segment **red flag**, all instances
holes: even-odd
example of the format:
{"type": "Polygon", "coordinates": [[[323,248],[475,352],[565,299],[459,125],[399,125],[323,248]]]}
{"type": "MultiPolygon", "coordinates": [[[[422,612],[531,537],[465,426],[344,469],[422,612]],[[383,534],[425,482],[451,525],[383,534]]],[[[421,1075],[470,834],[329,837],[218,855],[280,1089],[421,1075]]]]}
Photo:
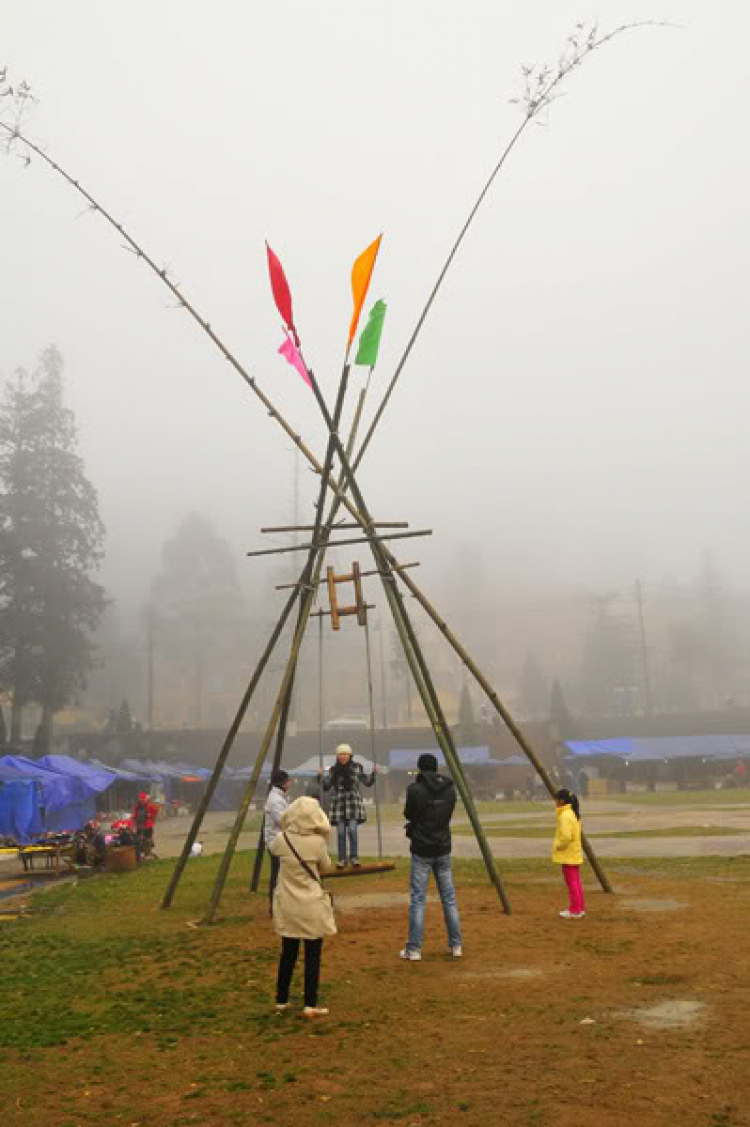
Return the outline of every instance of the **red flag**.
{"type": "Polygon", "coordinates": [[[295,344],[299,347],[299,338],[294,324],[290,289],[282,265],[266,241],[269,273],[272,291],[276,306],[285,324],[294,337],[295,344]]]}

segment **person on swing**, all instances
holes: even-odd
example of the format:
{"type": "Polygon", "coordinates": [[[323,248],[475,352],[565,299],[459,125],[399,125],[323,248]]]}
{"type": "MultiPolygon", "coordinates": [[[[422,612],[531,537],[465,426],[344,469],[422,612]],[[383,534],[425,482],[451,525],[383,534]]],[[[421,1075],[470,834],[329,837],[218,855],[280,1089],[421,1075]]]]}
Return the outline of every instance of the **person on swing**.
{"type": "Polygon", "coordinates": [[[333,794],[329,814],[330,823],[337,827],[338,868],[343,869],[347,864],[347,839],[349,850],[349,861],[354,868],[361,866],[358,855],[358,827],[367,820],[361,792],[361,784],[371,788],[375,781],[377,766],[367,777],[361,764],[354,761],[351,747],[347,744],[341,744],[336,749],[336,761],[327,773],[318,772],[324,791],[332,790],[333,794]]]}

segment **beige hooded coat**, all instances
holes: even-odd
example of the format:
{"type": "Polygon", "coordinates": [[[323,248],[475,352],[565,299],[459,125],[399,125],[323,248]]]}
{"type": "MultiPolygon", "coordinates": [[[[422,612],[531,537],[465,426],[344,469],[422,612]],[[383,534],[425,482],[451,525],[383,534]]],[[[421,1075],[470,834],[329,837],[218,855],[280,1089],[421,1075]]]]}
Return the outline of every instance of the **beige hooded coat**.
{"type": "Polygon", "coordinates": [[[282,831],[269,846],[270,853],[281,859],[280,873],[273,900],[273,917],[275,930],[283,937],[315,939],[334,934],[337,930],[329,894],[308,873],[291,850],[284,837],[285,833],[300,856],[316,874],[332,868],[326,845],[331,831],[329,820],[317,800],[309,797],[302,797],[290,804],[283,814],[281,820],[282,831]]]}

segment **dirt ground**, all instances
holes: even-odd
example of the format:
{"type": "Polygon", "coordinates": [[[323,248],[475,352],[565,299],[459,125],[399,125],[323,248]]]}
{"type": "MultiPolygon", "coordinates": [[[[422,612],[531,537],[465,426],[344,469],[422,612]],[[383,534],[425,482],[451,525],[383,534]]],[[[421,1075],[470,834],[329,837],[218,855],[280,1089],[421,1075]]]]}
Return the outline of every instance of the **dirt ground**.
{"type": "Polygon", "coordinates": [[[457,880],[465,941],[465,958],[448,959],[439,905],[429,905],[423,962],[405,963],[396,958],[405,938],[407,871],[335,882],[339,934],[324,944],[322,1000],[332,1014],[311,1024],[300,1017],[299,980],[294,1008],[281,1018],[272,1012],[276,944],[263,899],[245,893],[247,859],[234,878],[218,927],[194,930],[185,927],[209,887],[216,861],[201,857],[171,913],[160,912],[155,904],[170,870],[167,862],[129,876],[92,879],[71,893],[51,893],[41,918],[3,924],[2,966],[9,968],[0,1015],[0,1100],[3,1127],[73,1127],[110,1122],[147,1127],[270,1123],[293,1127],[319,1123],[488,1124],[611,1127],[638,1121],[650,1127],[737,1127],[750,1124],[750,862],[746,859],[611,863],[617,896],[605,896],[587,879],[588,914],[580,921],[561,920],[562,886],[550,864],[518,861],[506,880],[514,914],[505,918],[477,863],[458,862],[457,880]],[[33,1009],[33,1030],[62,1021],[63,1042],[46,1046],[31,1037],[25,1049],[3,1020],[24,1022],[21,993],[33,1009]],[[86,1016],[68,1029],[58,1006],[86,1016]],[[113,926],[127,946],[107,956],[113,926]],[[80,942],[81,958],[62,956],[80,942]],[[45,949],[53,965],[38,960],[45,949]]]}

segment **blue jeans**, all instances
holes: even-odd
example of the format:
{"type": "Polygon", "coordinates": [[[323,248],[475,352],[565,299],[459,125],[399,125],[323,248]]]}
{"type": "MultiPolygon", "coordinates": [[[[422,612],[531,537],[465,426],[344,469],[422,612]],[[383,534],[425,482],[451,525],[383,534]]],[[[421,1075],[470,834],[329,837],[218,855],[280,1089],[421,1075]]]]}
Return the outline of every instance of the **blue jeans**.
{"type": "Polygon", "coordinates": [[[424,858],[411,854],[410,887],[409,936],[405,949],[417,951],[421,949],[424,928],[426,891],[430,872],[433,872],[441,899],[449,946],[462,946],[462,939],[459,915],[453,883],[450,854],[434,858],[424,858]]]}
{"type": "Polygon", "coordinates": [[[356,819],[349,819],[348,821],[338,822],[337,827],[338,861],[346,863],[347,857],[347,836],[349,844],[349,856],[351,861],[358,861],[358,823],[356,819]]]}

